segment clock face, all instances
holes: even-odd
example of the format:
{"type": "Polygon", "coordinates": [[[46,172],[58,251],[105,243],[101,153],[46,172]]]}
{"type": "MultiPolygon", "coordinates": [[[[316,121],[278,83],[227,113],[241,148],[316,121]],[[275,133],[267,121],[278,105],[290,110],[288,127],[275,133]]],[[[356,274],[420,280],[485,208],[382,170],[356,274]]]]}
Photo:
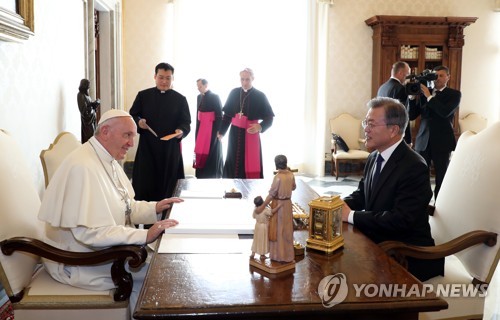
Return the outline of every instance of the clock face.
{"type": "Polygon", "coordinates": [[[309,237],[307,240],[307,246],[308,248],[331,253],[344,246],[344,240],[342,234],[342,214],[343,202],[338,195],[333,197],[323,197],[313,200],[309,204],[309,237]]]}
{"type": "Polygon", "coordinates": [[[327,239],[327,213],[328,211],[323,209],[317,208],[312,208],[313,224],[312,226],[313,230],[312,235],[317,239],[327,239]]]}
{"type": "Polygon", "coordinates": [[[326,240],[330,241],[335,237],[341,235],[341,207],[339,207],[334,210],[328,209],[316,208],[312,207],[311,210],[312,214],[311,231],[311,236],[319,240],[326,240]]]}

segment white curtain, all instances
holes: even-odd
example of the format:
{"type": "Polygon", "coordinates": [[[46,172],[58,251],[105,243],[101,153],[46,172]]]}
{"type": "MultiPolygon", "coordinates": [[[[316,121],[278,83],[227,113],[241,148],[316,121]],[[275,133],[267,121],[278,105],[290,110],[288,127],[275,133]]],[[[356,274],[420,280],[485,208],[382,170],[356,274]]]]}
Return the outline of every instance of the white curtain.
{"type": "MultiPolygon", "coordinates": [[[[206,78],[212,91],[220,95],[223,105],[231,89],[240,86],[239,71],[246,67],[252,68],[255,73],[254,87],[262,91],[267,95],[275,114],[274,124],[269,130],[261,135],[264,163],[264,177],[270,177],[274,168],[274,155],[284,154],[288,157],[290,167],[312,174],[322,174],[324,167],[324,75],[326,71],[326,46],[324,42],[326,32],[327,14],[322,14],[322,22],[316,21],[325,7],[314,0],[291,0],[285,1],[265,0],[170,0],[168,11],[173,23],[167,22],[168,45],[165,49],[165,61],[171,62],[175,69],[174,89],[186,96],[190,105],[193,123],[196,116],[196,79],[206,78]]],[[[182,143],[186,174],[191,174],[190,162],[192,158],[194,146],[194,132],[182,143]]],[[[223,140],[223,149],[227,149],[227,141],[223,140]]]]}
{"type": "Polygon", "coordinates": [[[307,84],[305,105],[307,106],[304,118],[307,125],[307,142],[307,152],[304,153],[304,171],[317,176],[323,176],[325,163],[324,160],[324,146],[326,119],[326,88],[327,82],[326,75],[327,71],[328,35],[328,15],[330,4],[320,1],[309,1],[308,28],[308,33],[306,79],[307,84]]]}

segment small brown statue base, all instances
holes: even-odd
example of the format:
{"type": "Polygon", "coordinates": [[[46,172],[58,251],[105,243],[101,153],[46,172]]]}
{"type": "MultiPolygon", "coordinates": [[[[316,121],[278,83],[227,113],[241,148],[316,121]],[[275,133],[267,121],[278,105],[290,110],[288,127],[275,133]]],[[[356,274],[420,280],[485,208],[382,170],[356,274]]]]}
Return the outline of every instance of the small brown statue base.
{"type": "Polygon", "coordinates": [[[284,272],[295,268],[295,261],[289,262],[281,262],[273,261],[268,258],[264,260],[259,258],[260,257],[254,258],[250,257],[250,265],[254,267],[264,271],[271,274],[275,274],[284,272]]]}

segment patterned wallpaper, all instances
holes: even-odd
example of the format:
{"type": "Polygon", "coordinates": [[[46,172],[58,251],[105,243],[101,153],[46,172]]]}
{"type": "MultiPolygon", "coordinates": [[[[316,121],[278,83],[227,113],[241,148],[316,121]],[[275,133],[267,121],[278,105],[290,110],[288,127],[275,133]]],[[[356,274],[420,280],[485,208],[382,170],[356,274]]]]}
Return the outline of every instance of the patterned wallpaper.
{"type": "Polygon", "coordinates": [[[39,155],[41,150],[48,148],[60,131],[70,131],[80,136],[80,116],[76,100],[80,80],[84,75],[83,18],[83,6],[81,0],[52,0],[50,1],[34,1],[35,35],[23,43],[0,42],[0,128],[5,129],[18,141],[27,157],[40,193],[44,191],[44,179],[39,155]]]}
{"type": "MultiPolygon", "coordinates": [[[[499,120],[500,81],[488,69],[493,67],[500,72],[500,57],[498,53],[500,45],[500,39],[494,36],[494,30],[499,30],[500,14],[492,11],[493,0],[472,1],[468,0],[420,0],[416,1],[400,0],[336,0],[330,11],[329,74],[326,121],[344,112],[349,112],[360,118],[364,118],[366,111],[366,103],[371,97],[372,39],[372,29],[365,24],[366,19],[375,15],[451,16],[480,17],[475,23],[465,29],[465,46],[463,52],[462,75],[462,92],[461,113],[477,112],[493,120],[499,120]],[[489,94],[478,94],[480,89],[489,94]]],[[[329,150],[330,142],[325,141],[325,150],[329,150]]]]}
{"type": "MultiPolygon", "coordinates": [[[[352,112],[359,116],[365,116],[364,104],[370,98],[372,57],[372,29],[365,24],[364,20],[374,15],[411,15],[434,16],[478,16],[487,11],[479,5],[488,1],[462,1],[446,0],[442,1],[426,0],[415,1],[397,0],[336,0],[330,14],[330,24],[331,41],[329,45],[329,52],[331,68],[331,88],[343,87],[343,90],[332,90],[329,96],[329,102],[331,115],[346,112],[352,112]]],[[[484,34],[484,19],[482,16],[477,22],[465,29],[465,36],[464,60],[463,64],[464,72],[463,78],[467,78],[467,54],[475,33],[484,34]]]]}
{"type": "Polygon", "coordinates": [[[123,28],[124,39],[123,44],[124,49],[125,93],[125,109],[130,108],[138,91],[154,86],[154,68],[159,61],[168,60],[165,53],[168,52],[166,36],[167,21],[168,17],[167,12],[167,0],[149,0],[146,7],[142,1],[132,0],[133,1],[125,0],[123,3],[123,17],[124,21],[123,28]]]}

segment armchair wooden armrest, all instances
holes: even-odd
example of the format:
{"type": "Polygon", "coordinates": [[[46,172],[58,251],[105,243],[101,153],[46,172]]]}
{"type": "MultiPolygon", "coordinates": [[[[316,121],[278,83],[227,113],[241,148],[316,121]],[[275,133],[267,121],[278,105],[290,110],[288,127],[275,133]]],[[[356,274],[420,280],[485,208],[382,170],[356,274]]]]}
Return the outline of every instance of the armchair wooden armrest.
{"type": "MultiPolygon", "coordinates": [[[[379,243],[379,246],[390,256],[406,269],[408,268],[407,256],[419,259],[437,259],[452,255],[465,249],[481,243],[491,247],[495,246],[497,241],[497,233],[478,230],[476,231],[471,231],[443,244],[435,246],[418,246],[410,245],[397,241],[386,241],[379,243]]],[[[474,278],[473,283],[481,282],[474,278]]]]}
{"type": "MultiPolygon", "coordinates": [[[[411,257],[419,259],[437,259],[452,255],[465,249],[481,243],[491,247],[495,246],[497,241],[497,233],[478,230],[479,231],[472,231],[445,243],[435,246],[418,246],[410,245],[397,241],[386,241],[379,243],[379,246],[390,256],[406,269],[408,268],[408,263],[406,257],[411,257]]],[[[473,283],[477,283],[481,281],[474,279],[473,283]]]]}
{"type": "MultiPolygon", "coordinates": [[[[0,246],[3,254],[10,255],[15,251],[21,251],[30,253],[53,261],[70,265],[94,265],[110,261],[114,261],[110,271],[113,282],[117,287],[114,293],[114,301],[124,301],[129,298],[132,290],[133,280],[131,274],[125,271],[125,264],[127,260],[130,267],[138,267],[145,262],[147,256],[147,252],[144,246],[134,245],[124,245],[116,246],[92,252],[72,252],[59,249],[38,240],[26,237],[16,237],[0,242],[0,246]]],[[[21,292],[19,300],[23,297],[21,292]]]]}

